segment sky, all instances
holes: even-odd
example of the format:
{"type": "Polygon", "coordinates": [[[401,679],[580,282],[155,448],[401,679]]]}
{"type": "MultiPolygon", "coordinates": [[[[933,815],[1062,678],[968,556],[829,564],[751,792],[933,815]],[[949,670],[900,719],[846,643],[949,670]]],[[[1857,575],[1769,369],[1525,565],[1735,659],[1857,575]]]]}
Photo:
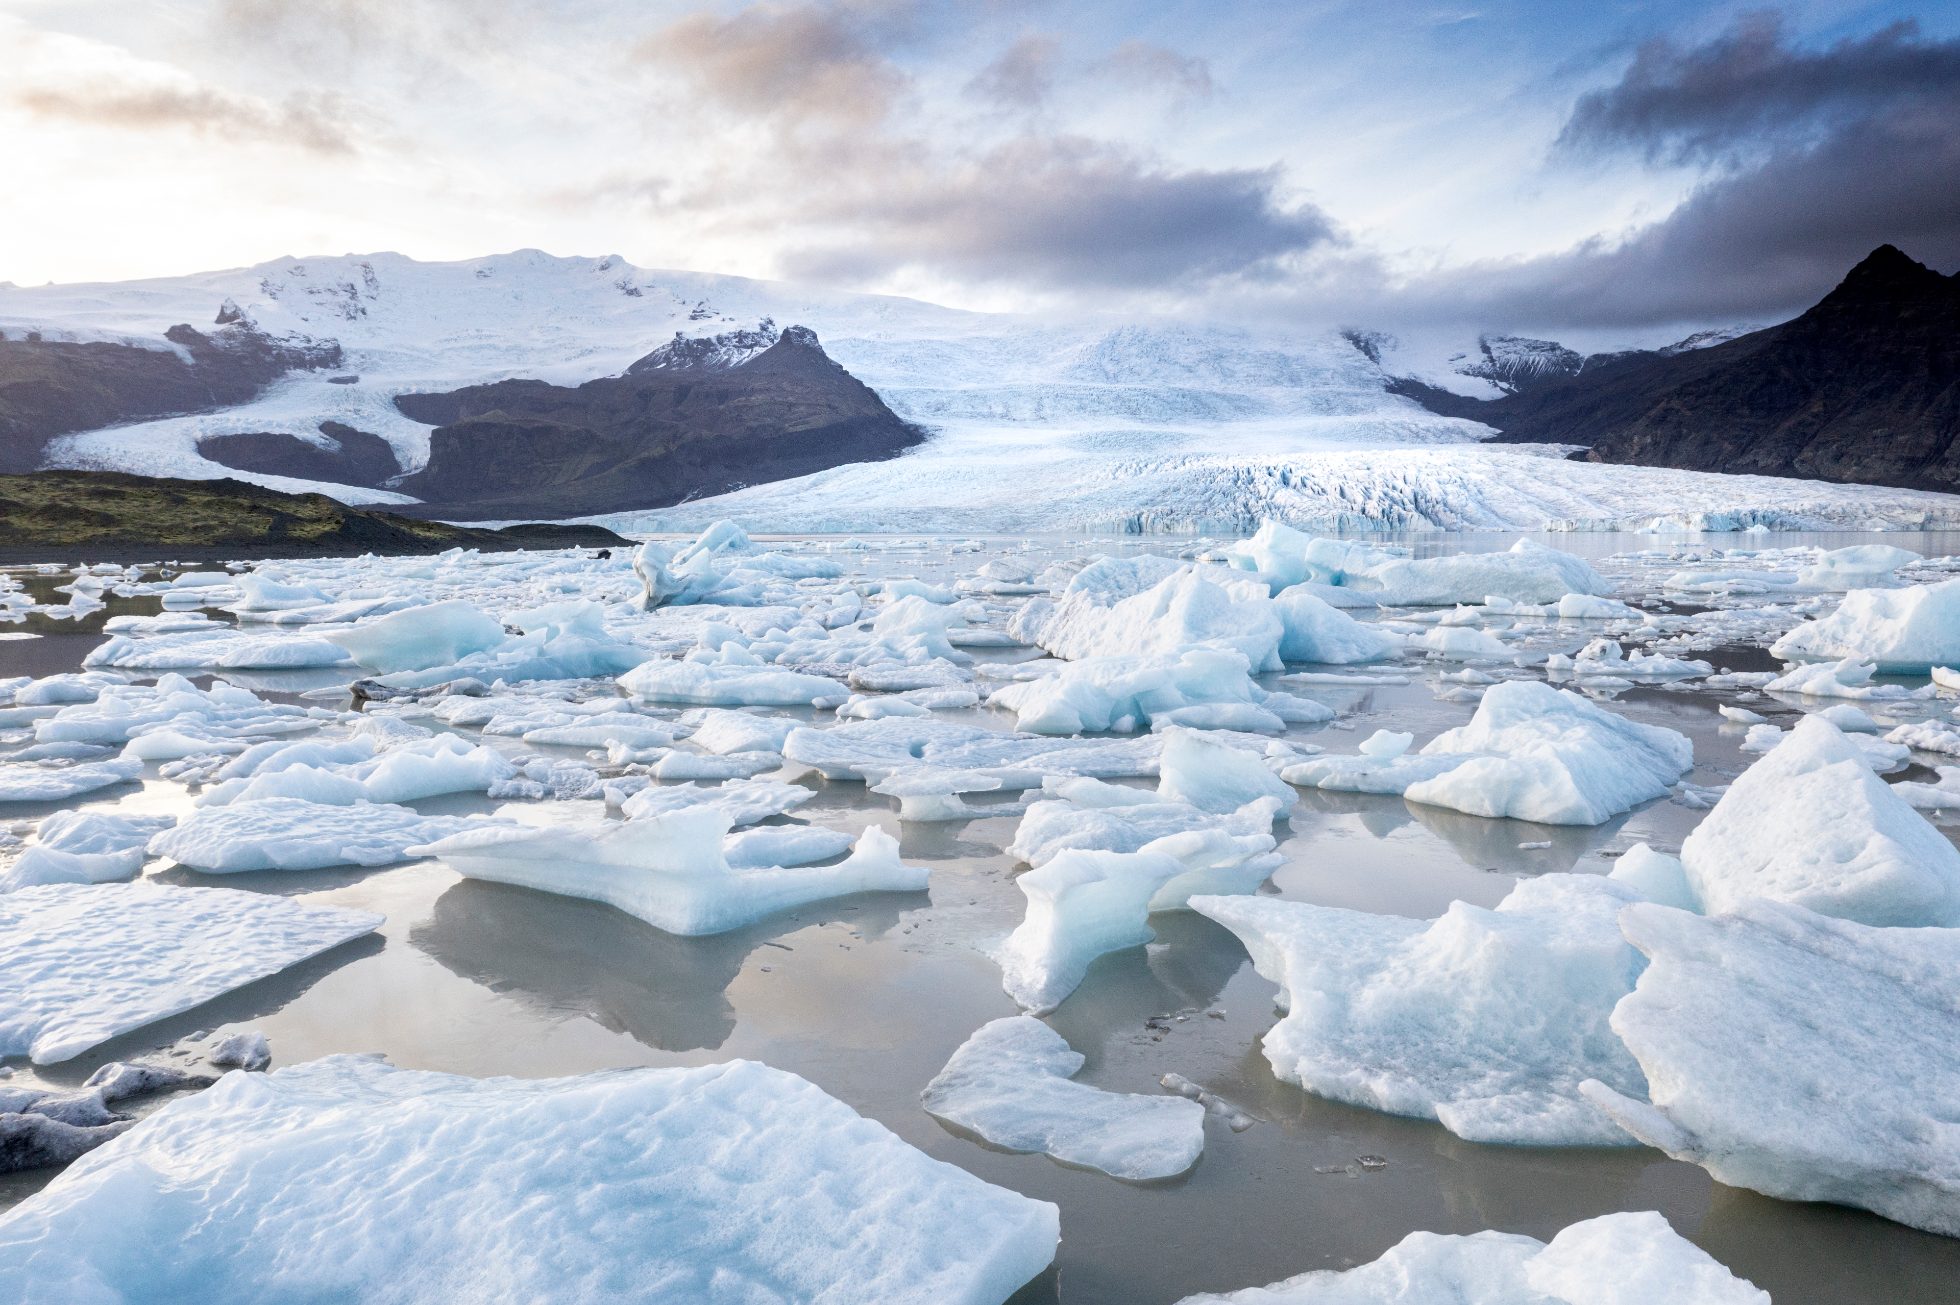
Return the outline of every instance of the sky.
{"type": "Polygon", "coordinates": [[[295,256],[388,250],[439,260],[533,247],[564,255],[619,254],[642,266],[785,278],[985,309],[1200,313],[1389,328],[1461,327],[1633,341],[1700,324],[1780,321],[1817,299],[1869,250],[1887,241],[1945,272],[1960,268],[1960,5],[1636,3],[1626,0],[1406,3],[1045,0],[788,0],[724,4],[550,0],[0,0],[0,278],[24,284],[169,275],[295,256]]]}

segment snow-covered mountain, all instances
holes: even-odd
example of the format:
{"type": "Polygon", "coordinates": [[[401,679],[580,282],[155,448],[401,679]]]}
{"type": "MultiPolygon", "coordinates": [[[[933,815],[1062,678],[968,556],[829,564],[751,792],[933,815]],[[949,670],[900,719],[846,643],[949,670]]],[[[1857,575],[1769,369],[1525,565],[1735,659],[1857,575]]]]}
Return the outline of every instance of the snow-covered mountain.
{"type": "MultiPolygon", "coordinates": [[[[1249,526],[1271,511],[1320,527],[1536,526],[1548,520],[1752,510],[1792,523],[1919,520],[1952,500],[1770,480],[1750,481],[1563,462],[1551,450],[1484,447],[1485,425],[1435,414],[1399,394],[1372,333],[1267,329],[1195,321],[1070,319],[963,312],[921,302],[725,276],[641,269],[618,258],[563,258],[523,251],[461,262],[425,263],[394,254],[277,260],[254,267],[143,282],[32,288],[0,285],[0,331],[12,338],[121,341],[161,349],[170,325],[242,322],[267,335],[339,344],[339,368],[291,373],[243,405],[64,435],[49,446],[48,464],[195,477],[241,474],[201,456],[199,440],[275,431],[318,442],[323,421],[385,439],[405,474],[427,465],[431,426],[405,417],[393,399],[522,377],[566,385],[622,373],[636,361],[732,365],[768,346],[779,323],[813,327],[829,355],[931,436],[923,446],[891,461],[843,467],[662,511],[610,517],[628,526],[683,527],[716,515],[737,515],[761,530],[1222,529],[1249,526]]],[[[322,489],[349,502],[405,502],[403,493],[247,474],[277,489],[322,489]]]]}

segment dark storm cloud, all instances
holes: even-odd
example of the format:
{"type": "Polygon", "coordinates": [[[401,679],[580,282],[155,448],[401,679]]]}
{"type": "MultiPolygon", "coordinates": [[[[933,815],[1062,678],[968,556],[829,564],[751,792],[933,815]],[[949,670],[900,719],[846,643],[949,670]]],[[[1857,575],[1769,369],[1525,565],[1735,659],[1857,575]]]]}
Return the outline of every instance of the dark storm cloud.
{"type": "Polygon", "coordinates": [[[1960,42],[1923,42],[1916,22],[1901,21],[1861,39],[1848,39],[1816,52],[1790,47],[1780,15],[1760,11],[1743,17],[1726,33],[1698,47],[1685,48],[1665,39],[1645,43],[1618,84],[1581,97],[1558,140],[1559,149],[1572,153],[1636,149],[1655,162],[1722,161],[1750,155],[1768,145],[1813,142],[1846,123],[1911,113],[1927,106],[1948,115],[1960,93],[1960,42]]]}
{"type": "Polygon", "coordinates": [[[354,135],[334,101],[324,97],[295,96],[278,105],[196,84],[143,86],[121,79],[25,87],[11,96],[16,105],[38,116],[129,130],[187,130],[237,140],[280,144],[319,154],[348,154],[354,151],[354,135]]]}
{"type": "Polygon", "coordinates": [[[870,277],[915,267],[984,282],[1016,282],[1050,290],[1167,288],[1229,277],[1269,275],[1287,257],[1338,240],[1328,217],[1310,205],[1288,205],[1278,196],[1278,175],[1270,170],[1176,170],[1164,168],[1113,146],[1085,139],[1029,137],[1011,142],[972,159],[861,197],[851,208],[826,214],[854,229],[852,240],[794,250],[786,260],[793,275],[870,277]]]}
{"type": "Polygon", "coordinates": [[[1602,237],[1556,255],[1471,265],[1416,280],[1394,294],[1407,309],[1424,315],[1471,317],[1502,330],[1523,326],[1631,327],[1719,319],[1777,320],[1795,314],[1828,292],[1851,266],[1880,244],[1891,243],[1944,272],[1960,266],[1960,42],[1927,42],[1909,22],[1814,51],[1794,48],[1774,15],[1753,14],[1699,47],[1656,41],[1641,47],[1618,83],[1580,98],[1559,136],[1554,158],[1607,160],[1629,152],[1654,164],[1695,164],[1704,175],[1687,199],[1663,219],[1620,237],[1602,237]]]}

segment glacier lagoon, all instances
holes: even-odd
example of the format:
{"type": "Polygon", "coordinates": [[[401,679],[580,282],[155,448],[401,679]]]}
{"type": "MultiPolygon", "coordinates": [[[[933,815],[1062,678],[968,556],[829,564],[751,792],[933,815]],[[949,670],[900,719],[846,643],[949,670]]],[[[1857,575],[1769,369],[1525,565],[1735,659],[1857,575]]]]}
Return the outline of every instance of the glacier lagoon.
{"type": "MultiPolygon", "coordinates": [[[[281,1066],[342,1052],[379,1052],[401,1068],[533,1078],[635,1066],[697,1066],[744,1056],[801,1075],[930,1156],[1060,1208],[1063,1239],[1056,1263],[1015,1301],[1168,1301],[1371,1260],[1412,1230],[1520,1232],[1545,1240],[1572,1222],[1618,1210],[1650,1210],[1779,1301],[1942,1300],[1960,1273],[1960,1243],[1844,1207],[1780,1201],[1716,1183],[1701,1169],[1644,1148],[1514,1147],[1464,1141],[1435,1123],[1339,1103],[1278,1080],[1261,1050],[1276,995],[1232,932],[1195,913],[1157,913],[1154,942],[1102,955],[1045,1020],[1088,1060],[1077,1081],[1120,1092],[1161,1094],[1164,1075],[1190,1080],[1253,1122],[1241,1131],[1209,1121],[1202,1160],[1185,1176],[1139,1185],[986,1146],[925,1114],[917,1095],[976,1028],[1018,1012],[988,951],[1023,918],[1011,845],[1022,817],[1015,793],[967,792],[971,819],[898,822],[895,802],[857,782],[805,775],[793,820],[855,834],[873,823],[897,832],[901,860],[931,870],[928,892],[850,896],[707,937],[676,937],[597,902],[458,877],[442,862],[225,875],[222,887],[386,916],[379,933],[45,1067],[11,1057],[9,1086],[77,1084],[99,1065],[166,1052],[195,1033],[264,1032],[281,1066]]],[[[1430,739],[1473,718],[1482,679],[1546,678],[1545,657],[1574,655],[1599,634],[1759,680],[1561,678],[1616,714],[1687,735],[1695,762],[1673,793],[1591,826],[1480,817],[1393,796],[1301,789],[1298,807],[1272,828],[1279,860],[1264,895],[1379,914],[1434,918],[1456,901],[1492,908],[1520,881],[1562,872],[1604,873],[1638,843],[1676,852],[1720,790],[1755,760],[1749,725],[1718,714],[1727,705],[1782,728],[1837,701],[1764,693],[1760,677],[1783,668],[1761,645],[1799,619],[1792,604],[1835,605],[1836,593],[1794,590],[1801,550],[1894,544],[1938,560],[1960,554],[1960,534],[1893,532],[1877,535],[1551,535],[1540,541],[1591,558],[1622,603],[1654,602],[1659,624],[1484,615],[1474,625],[1507,634],[1507,658],[1404,657],[1357,666],[1290,665],[1255,681],[1333,710],[1331,722],[1287,724],[1277,740],[1348,755],[1379,729],[1430,739]],[[1675,586],[1682,573],[1726,578],[1675,586]]],[[[1214,552],[1223,540],[1034,537],[933,541],[755,540],[757,548],[820,554],[849,578],[948,587],[991,564],[1032,577],[1066,558],[1214,552]]],[[[38,636],[0,643],[0,679],[73,673],[105,639],[107,621],[200,611],[231,625],[216,589],[209,610],[143,590],[155,572],[112,572],[98,607],[56,616],[74,571],[12,572],[35,609],[0,629],[38,636]]],[[[623,614],[638,587],[616,558],[610,568],[567,567],[503,601],[596,597],[623,605],[613,622],[661,652],[700,643],[705,608],[664,608],[634,625],[623,614]]],[[[338,712],[360,667],[217,670],[268,704],[338,712]]],[[[139,781],[75,798],[67,807],[188,817],[192,795],[151,760],[139,781]]],[[[472,817],[526,805],[549,824],[592,798],[495,799],[461,792],[409,802],[423,816],[472,817]]],[[[1363,536],[1425,557],[1505,548],[1513,535],[1363,536]]],[[[1947,717],[1950,697],[1857,698],[1886,727],[1947,717]]],[[[387,562],[336,587],[333,563],[281,563],[267,569],[340,597],[386,578],[387,562]]],[[[364,710],[510,749],[518,740],[411,714],[413,696],[370,700],[364,710]]],[[[1034,584],[1009,579],[976,597],[996,629],[1034,584]]],[[[942,706],[932,717],[999,731],[1013,719],[986,706],[942,706]]],[[[0,1179],[0,1204],[25,1200],[52,1176],[42,1169],[0,1179]]],[[[218,883],[213,877],[152,859],[147,876],[168,886],[218,883]]],[[[1034,660],[1037,649],[976,646],[975,669],[1034,660]]],[[[589,764],[586,746],[523,742],[523,754],[589,764]]],[[[1885,778],[1929,781],[1939,757],[1921,751],[1885,778]]],[[[19,833],[58,807],[31,803],[0,808],[19,833]]],[[[806,705],[763,712],[826,727],[836,712],[806,705]]],[[[35,715],[10,723],[6,752],[30,749],[35,715]]],[[[313,637],[306,623],[251,627],[282,640],[313,637]]],[[[1925,676],[1876,676],[1872,685],[1918,691],[1925,676]]],[[[469,596],[482,605],[506,579],[490,572],[469,596]]],[[[683,708],[653,706],[652,721],[677,720],[683,708]]],[[[192,685],[209,686],[212,670],[186,666],[192,685]]],[[[1390,626],[1408,612],[1355,613],[1390,626]]],[[[171,633],[137,625],[134,643],[171,633]]],[[[153,683],[155,668],[122,672],[153,683]]]]}

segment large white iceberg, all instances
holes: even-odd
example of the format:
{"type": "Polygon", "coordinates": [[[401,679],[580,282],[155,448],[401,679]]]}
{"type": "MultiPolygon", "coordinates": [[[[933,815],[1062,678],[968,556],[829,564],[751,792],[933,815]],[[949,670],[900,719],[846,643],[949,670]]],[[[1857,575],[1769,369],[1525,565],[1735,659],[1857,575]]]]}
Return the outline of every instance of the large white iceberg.
{"type": "Polygon", "coordinates": [[[1413,1232],[1376,1260],[1349,1270],[1317,1270],[1265,1286],[1222,1294],[1189,1296],[1178,1305],[1771,1305],[1770,1295],[1735,1276],[1694,1244],[1679,1236],[1660,1214],[1649,1211],[1606,1215],[1567,1226],[1547,1244],[1527,1236],[1490,1231],[1463,1236],[1413,1232]]]}
{"type": "Polygon", "coordinates": [[[1264,1050],[1277,1076],[1318,1094],[1393,1113],[1433,1119],[1468,1140],[1531,1145],[1614,1145],[1626,1141],[1616,1126],[1579,1095],[1580,1082],[1601,1079],[1634,1096],[1644,1089],[1639,1068],[1608,1025],[1613,1006],[1629,991],[1644,962],[1618,931],[1617,913],[1642,897],[1628,884],[1598,876],[1555,874],[1521,882],[1494,911],[1458,901],[1436,920],[1416,920],[1257,896],[1194,897],[1190,907],[1237,933],[1262,976],[1280,985],[1284,1018],[1264,1036],[1264,1050]]]}
{"type": "Polygon", "coordinates": [[[1681,858],[1698,903],[1710,913],[1727,912],[1757,898],[1791,902],[1822,913],[1876,925],[1960,925],[1960,850],[1871,771],[1859,746],[1828,721],[1815,715],[1802,718],[1772,751],[1739,776],[1683,843],[1681,858]]]}
{"type": "Polygon", "coordinates": [[[1057,1033],[1030,1015],[996,1019],[969,1036],[925,1089],[921,1098],[927,1113],[973,1132],[994,1145],[1020,1152],[1043,1152],[1063,1162],[1097,1169],[1116,1177],[1135,1180],[1166,1178],[1186,1171],[1196,1163],[1203,1148],[1205,1107],[1181,1096],[1123,1094],[1072,1081],[1086,1060],[1057,1033]]]}
{"type": "Polygon", "coordinates": [[[934,1160],[799,1077],[746,1060],[697,1068],[619,1070],[563,1079],[471,1079],[341,1055],[268,1074],[231,1073],[201,1095],[178,1099],[93,1153],[0,1220],[0,1279],[24,1300],[79,1302],[194,1300],[346,1300],[442,1305],[463,1301],[646,1302],[998,1305],[1051,1262],[1058,1240],[1058,1210],[934,1160]]]}
{"type": "Polygon", "coordinates": [[[370,913],[305,905],[285,897],[223,889],[181,888],[139,882],[126,884],[34,886],[0,896],[0,1056],[29,1054],[37,1064],[65,1060],[122,1033],[191,1008],[377,929],[383,918],[370,913]]]}
{"type": "Polygon", "coordinates": [[[1856,1205],[1916,1227],[1960,1237],[1960,930],[1871,928],[1782,903],[1752,900],[1717,918],[1651,905],[1625,911],[1621,928],[1651,960],[1634,991],[1614,1010],[1613,1026],[1647,1074],[1651,1103],[1629,1099],[1605,1085],[1587,1085],[1587,1095],[1641,1140],[1705,1168],[1721,1182],[1789,1199],[1856,1205]]]}
{"type": "Polygon", "coordinates": [[[1490,686],[1469,723],[1436,736],[1415,756],[1321,756],[1288,765],[1279,772],[1288,783],[1339,790],[1402,795],[1413,801],[1487,817],[1506,817],[1552,824],[1595,825],[1666,792],[1692,765],[1692,743],[1675,730],[1633,722],[1574,694],[1537,681],[1513,680],[1490,686]]]}
{"type": "Polygon", "coordinates": [[[1175,655],[1103,656],[1072,662],[1052,673],[996,689],[989,702],[1015,712],[1018,729],[1038,734],[1061,735],[1106,731],[1128,733],[1160,722],[1279,732],[1289,719],[1309,723],[1331,719],[1334,713],[1318,703],[1264,690],[1252,681],[1246,659],[1236,651],[1197,647],[1175,655]]]}
{"type": "Polygon", "coordinates": [[[795,906],[866,891],[922,892],[928,885],[928,870],[901,864],[896,841],[876,825],[865,828],[850,857],[834,865],[733,869],[722,851],[731,824],[725,813],[707,806],[630,820],[536,827],[501,824],[465,831],[412,850],[414,854],[440,857],[461,875],[603,902],[670,933],[692,936],[725,932],[795,906]]]}
{"type": "Polygon", "coordinates": [[[1951,665],[1960,658],[1960,578],[1924,586],[1851,590],[1830,615],[1798,625],[1771,645],[1771,654],[1788,661],[1834,660],[1854,657],[1870,660],[1883,672],[1924,672],[1936,665],[1951,665]]]}
{"type": "Polygon", "coordinates": [[[1444,606],[1461,603],[1480,603],[1492,596],[1528,603],[1554,603],[1569,594],[1606,595],[1612,586],[1581,558],[1522,538],[1510,550],[1498,553],[1469,553],[1387,562],[1372,569],[1360,586],[1386,606],[1444,606]]]}
{"type": "Polygon", "coordinates": [[[501,622],[464,601],[450,600],[411,608],[323,636],[365,669],[386,673],[422,670],[457,662],[467,655],[489,651],[501,645],[509,635],[501,622]]]}
{"type": "Polygon", "coordinates": [[[1264,585],[1236,577],[1236,572],[1179,567],[1165,574],[1166,559],[1145,556],[1125,559],[1102,558],[1077,573],[1052,607],[1035,605],[1016,625],[1016,633],[1055,655],[1069,660],[1137,654],[1173,655],[1194,647],[1229,648],[1239,653],[1256,671],[1280,668],[1279,645],[1284,630],[1264,585]]]}

